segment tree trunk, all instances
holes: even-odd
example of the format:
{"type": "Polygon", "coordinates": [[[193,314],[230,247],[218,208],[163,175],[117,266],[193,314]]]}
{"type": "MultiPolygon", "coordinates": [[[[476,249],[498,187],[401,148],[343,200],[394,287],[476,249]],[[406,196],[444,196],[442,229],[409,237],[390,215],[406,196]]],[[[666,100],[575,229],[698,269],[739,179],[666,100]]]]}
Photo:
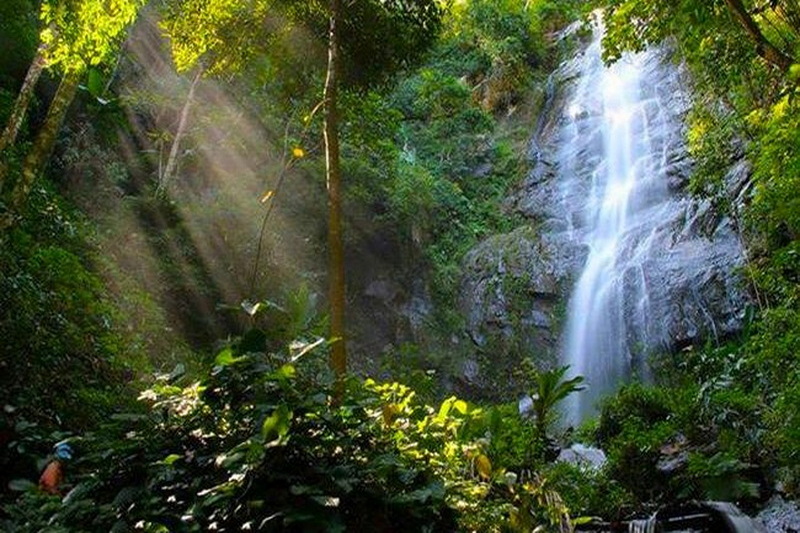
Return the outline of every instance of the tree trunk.
{"type": "MultiPolygon", "coordinates": [[[[22,124],[39,78],[44,69],[45,63],[44,53],[47,46],[42,42],[37,50],[36,54],[27,72],[14,105],[13,111],[10,116],[0,139],[0,154],[7,148],[14,144],[22,124]]],[[[7,170],[5,161],[0,160],[0,193],[2,193],[7,170]]]]}
{"type": "Polygon", "coordinates": [[[726,4],[751,38],[755,41],[757,53],[765,60],[777,67],[784,72],[788,70],[794,62],[794,59],[779,49],[774,45],[764,36],[759,27],[749,13],[741,0],[725,0],[726,4]]]}
{"type": "Polygon", "coordinates": [[[23,163],[22,174],[19,181],[10,192],[8,210],[0,221],[0,231],[4,230],[14,223],[14,219],[23,209],[35,180],[42,171],[55,144],[57,136],[84,73],[84,69],[66,72],[51,102],[44,124],[37,134],[33,144],[23,163]]]}
{"type": "Polygon", "coordinates": [[[345,294],[344,251],[342,229],[342,206],[340,157],[338,127],[337,94],[338,78],[338,29],[337,24],[341,11],[341,0],[330,0],[330,18],[327,73],[324,90],[324,105],[325,115],[324,134],[326,157],[326,171],[329,211],[328,245],[329,249],[329,276],[330,336],[332,340],[332,347],[329,365],[339,379],[346,373],[347,364],[345,330],[344,324],[345,294]]]}
{"type": "Polygon", "coordinates": [[[185,102],[181,112],[178,126],[172,144],[164,172],[160,177],[157,189],[158,193],[166,192],[169,182],[175,173],[177,166],[179,148],[185,134],[189,113],[194,100],[195,89],[202,75],[203,70],[199,68],[192,82],[185,102]]]}

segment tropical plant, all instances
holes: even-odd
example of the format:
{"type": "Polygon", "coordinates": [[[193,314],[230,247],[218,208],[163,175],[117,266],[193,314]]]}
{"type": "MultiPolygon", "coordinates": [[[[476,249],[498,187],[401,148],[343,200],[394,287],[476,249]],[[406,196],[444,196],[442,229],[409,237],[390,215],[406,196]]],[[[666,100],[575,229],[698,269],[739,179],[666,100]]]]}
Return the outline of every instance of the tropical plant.
{"type": "Polygon", "coordinates": [[[586,388],[581,384],[584,380],[584,376],[576,376],[568,379],[564,379],[569,369],[569,365],[548,370],[534,372],[533,387],[531,398],[535,425],[540,435],[545,437],[555,415],[555,406],[570,395],[586,388]]]}
{"type": "MultiPolygon", "coordinates": [[[[418,401],[414,392],[402,384],[354,380],[338,381],[322,359],[324,342],[296,343],[273,353],[265,351],[267,334],[254,329],[218,353],[208,378],[191,383],[180,369],[157,377],[152,387],[139,397],[150,406],[150,413],[119,414],[99,429],[70,439],[79,457],[70,467],[71,490],[64,499],[44,497],[31,489],[3,508],[7,516],[0,521],[4,532],[48,528],[53,531],[190,531],[258,529],[273,531],[394,531],[398,526],[414,531],[452,531],[458,528],[485,531],[526,531],[539,524],[561,531],[569,530],[569,517],[558,495],[541,479],[519,480],[485,456],[486,440],[469,438],[468,426],[477,421],[482,411],[456,398],[448,398],[436,409],[418,401]]],[[[23,491],[30,485],[19,481],[12,485],[23,491]]]]}

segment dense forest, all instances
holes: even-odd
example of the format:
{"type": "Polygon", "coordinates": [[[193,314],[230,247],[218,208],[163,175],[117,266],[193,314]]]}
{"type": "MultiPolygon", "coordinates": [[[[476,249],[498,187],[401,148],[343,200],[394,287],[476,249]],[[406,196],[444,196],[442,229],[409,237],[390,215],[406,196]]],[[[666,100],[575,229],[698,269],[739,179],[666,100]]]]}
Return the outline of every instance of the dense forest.
{"type": "MultiPolygon", "coordinates": [[[[631,521],[696,502],[732,502],[771,532],[800,529],[800,244],[800,3],[790,0],[4,0],[0,4],[0,470],[0,530],[14,532],[152,531],[626,531],[631,521]],[[619,302],[619,322],[647,324],[576,344],[568,340],[589,319],[577,296],[594,261],[595,242],[557,243],[581,234],[598,186],[581,184],[584,163],[611,174],[619,156],[594,156],[630,126],[626,82],[646,71],[641,85],[644,126],[630,135],[662,150],[645,158],[651,182],[681,206],[678,227],[638,265],[620,274],[621,294],[646,285],[662,291],[619,302]],[[596,367],[606,342],[623,350],[624,368],[602,389],[596,367]],[[610,133],[578,141],[595,122],[610,133]],[[554,180],[576,178],[577,193],[554,180]],[[563,355],[571,343],[580,354],[563,355]]],[[[599,315],[618,316],[601,304],[599,315]]]]}

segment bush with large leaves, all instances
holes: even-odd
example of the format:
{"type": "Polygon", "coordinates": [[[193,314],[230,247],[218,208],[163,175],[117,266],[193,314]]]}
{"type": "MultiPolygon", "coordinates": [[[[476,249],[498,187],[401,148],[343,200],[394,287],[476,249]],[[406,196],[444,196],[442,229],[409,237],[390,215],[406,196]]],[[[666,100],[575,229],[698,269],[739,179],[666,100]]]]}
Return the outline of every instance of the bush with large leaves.
{"type": "Polygon", "coordinates": [[[74,486],[62,501],[30,491],[4,510],[9,516],[0,526],[7,531],[30,531],[41,527],[56,531],[248,531],[393,531],[401,526],[410,531],[452,531],[459,528],[505,531],[535,523],[567,524],[566,510],[542,484],[517,482],[488,459],[486,439],[469,439],[468,425],[480,425],[480,411],[455,398],[446,399],[437,410],[418,401],[413,391],[404,385],[348,380],[341,395],[334,395],[334,382],[319,352],[324,342],[295,343],[279,353],[266,352],[266,334],[255,329],[217,355],[211,374],[203,381],[184,385],[180,369],[161,377],[141,397],[153,407],[148,415],[121,415],[97,432],[73,439],[79,458],[70,468],[74,486]]]}

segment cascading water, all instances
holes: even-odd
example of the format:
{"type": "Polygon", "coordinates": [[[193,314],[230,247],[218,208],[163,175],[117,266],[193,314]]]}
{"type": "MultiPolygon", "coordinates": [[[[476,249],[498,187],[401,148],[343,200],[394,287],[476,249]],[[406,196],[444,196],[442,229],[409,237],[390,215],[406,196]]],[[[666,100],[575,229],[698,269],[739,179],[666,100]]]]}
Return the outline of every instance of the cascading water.
{"type": "MultiPolygon", "coordinates": [[[[461,304],[467,320],[467,332],[474,343],[485,347],[488,338],[520,340],[530,357],[546,366],[558,351],[572,373],[586,376],[589,388],[568,398],[568,422],[574,424],[593,413],[598,399],[634,373],[647,374],[647,357],[655,350],[673,353],[688,345],[725,337],[741,330],[749,300],[735,269],[744,262],[739,238],[732,220],[715,212],[710,202],[693,198],[684,190],[692,167],[684,139],[684,121],[689,105],[689,93],[681,69],[670,62],[662,49],[624,57],[609,68],[601,62],[601,28],[598,23],[592,41],[554,71],[530,147],[531,170],[506,203],[526,220],[524,225],[507,234],[489,237],[466,255],[461,304]],[[528,306],[519,314],[512,306],[506,280],[525,286],[528,306]],[[565,293],[571,294],[566,325],[561,320],[560,303],[565,293]]],[[[747,163],[736,163],[724,184],[732,200],[746,193],[747,163]]],[[[567,31],[562,38],[580,40],[580,33],[567,31]]]]}
{"type": "Polygon", "coordinates": [[[573,239],[589,249],[586,261],[570,299],[562,359],[571,367],[571,374],[585,376],[588,390],[574,397],[568,417],[574,423],[591,413],[600,396],[612,390],[633,372],[646,369],[637,359],[652,341],[649,334],[647,278],[644,263],[650,257],[656,228],[671,208],[666,170],[668,166],[668,138],[680,135],[680,125],[664,108],[663,96],[654,85],[653,52],[625,56],[609,68],[602,63],[600,41],[602,29],[597,28],[593,41],[581,57],[574,59],[580,81],[566,105],[558,156],[558,170],[564,195],[581,201],[568,219],[568,231],[573,239]]]}

